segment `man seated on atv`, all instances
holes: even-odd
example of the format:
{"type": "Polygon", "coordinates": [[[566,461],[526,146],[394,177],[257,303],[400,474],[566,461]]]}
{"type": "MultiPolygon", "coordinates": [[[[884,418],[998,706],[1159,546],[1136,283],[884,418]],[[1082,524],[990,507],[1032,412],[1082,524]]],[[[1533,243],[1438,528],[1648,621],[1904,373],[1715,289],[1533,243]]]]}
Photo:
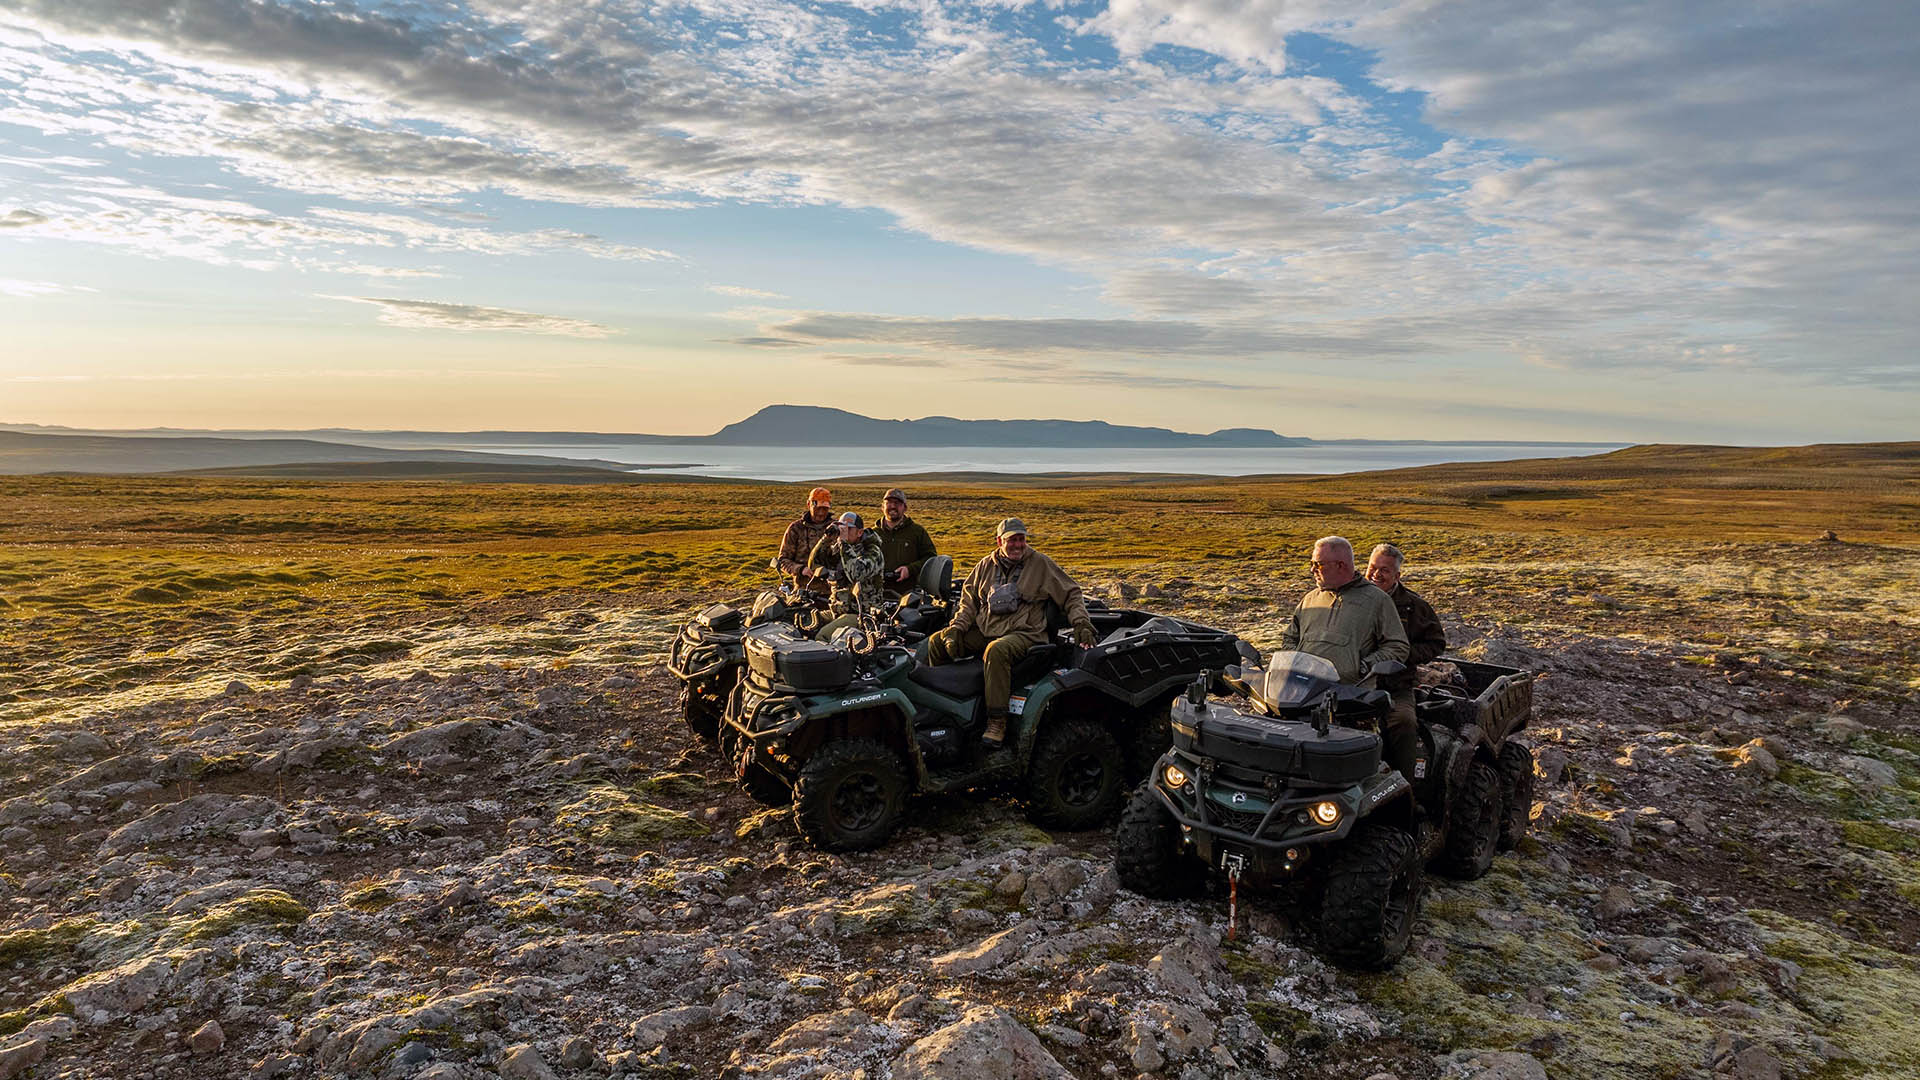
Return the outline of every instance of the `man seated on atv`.
{"type": "Polygon", "coordinates": [[[809,493],[806,512],[797,520],[789,524],[783,537],[777,559],[778,571],[792,576],[794,585],[822,593],[831,592],[827,583],[815,581],[807,565],[811,552],[823,538],[833,532],[834,521],[831,511],[831,494],[825,487],[816,487],[809,493]]]}
{"type": "Polygon", "coordinates": [[[1084,648],[1093,645],[1097,636],[1079,587],[1052,558],[1028,547],[1026,526],[1018,518],[1006,518],[996,528],[996,552],[980,560],[961,587],[959,606],[949,626],[928,638],[928,664],[940,665],[979,655],[983,660],[987,723],[981,741],[995,747],[1004,741],[1014,664],[1033,647],[1047,641],[1048,601],[1058,606],[1072,626],[1077,644],[1084,648]]]}
{"type": "Polygon", "coordinates": [[[838,617],[821,628],[815,636],[821,641],[830,640],[833,631],[844,625],[857,625],[859,620],[852,598],[857,598],[859,605],[872,607],[882,600],[884,559],[879,539],[865,528],[860,514],[850,511],[843,514],[809,554],[805,569],[811,581],[822,581],[826,570],[837,570],[843,575],[842,589],[851,593],[851,598],[842,596],[840,589],[836,589],[834,610],[838,617]]]}
{"type": "MultiPolygon", "coordinates": [[[[1355,573],[1353,547],[1344,537],[1330,536],[1318,540],[1313,547],[1310,566],[1317,585],[1302,598],[1283,637],[1282,648],[1318,655],[1332,662],[1342,683],[1359,684],[1370,676],[1375,665],[1388,661],[1406,662],[1409,642],[1394,604],[1385,592],[1355,573]]],[[[1382,738],[1385,759],[1411,783],[1420,744],[1411,711],[1403,718],[1394,713],[1382,738]]]]}
{"type": "Polygon", "coordinates": [[[885,556],[884,580],[886,587],[897,592],[911,591],[925,561],[938,553],[925,528],[906,515],[907,499],[901,488],[888,489],[883,498],[883,515],[874,528],[885,556]]]}
{"type": "Polygon", "coordinates": [[[1365,572],[1366,578],[1387,594],[1392,601],[1409,641],[1408,672],[1382,682],[1382,688],[1391,691],[1393,705],[1389,729],[1413,732],[1415,723],[1414,669],[1437,658],[1448,648],[1443,628],[1432,606],[1419,595],[1404,586],[1401,580],[1404,557],[1402,551],[1392,544],[1381,543],[1373,547],[1365,572]]]}

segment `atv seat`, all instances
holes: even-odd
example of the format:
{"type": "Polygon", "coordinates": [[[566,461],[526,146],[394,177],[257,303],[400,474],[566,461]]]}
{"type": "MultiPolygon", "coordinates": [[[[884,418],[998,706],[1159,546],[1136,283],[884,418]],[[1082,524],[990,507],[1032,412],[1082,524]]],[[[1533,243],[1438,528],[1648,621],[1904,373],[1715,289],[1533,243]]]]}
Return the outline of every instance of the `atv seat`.
{"type": "Polygon", "coordinates": [[[984,668],[982,659],[974,658],[938,666],[916,663],[909,676],[910,681],[941,694],[962,699],[979,697],[984,691],[984,668]]]}
{"type": "MultiPolygon", "coordinates": [[[[961,699],[978,698],[984,693],[984,663],[979,657],[938,666],[916,663],[909,676],[910,681],[941,694],[961,699]]],[[[1012,682],[1016,692],[1032,683],[1055,664],[1061,645],[1040,644],[1035,646],[1013,666],[1012,682]]]]}

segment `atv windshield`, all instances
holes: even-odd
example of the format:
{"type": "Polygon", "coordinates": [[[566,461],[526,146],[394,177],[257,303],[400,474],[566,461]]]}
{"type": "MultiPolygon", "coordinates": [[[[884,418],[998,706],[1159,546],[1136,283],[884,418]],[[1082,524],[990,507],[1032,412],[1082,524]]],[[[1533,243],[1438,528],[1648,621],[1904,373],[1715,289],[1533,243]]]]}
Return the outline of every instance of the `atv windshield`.
{"type": "Polygon", "coordinates": [[[1322,657],[1298,651],[1283,651],[1275,654],[1269,659],[1262,696],[1274,706],[1295,706],[1309,702],[1339,684],[1339,674],[1333,663],[1322,657]]]}

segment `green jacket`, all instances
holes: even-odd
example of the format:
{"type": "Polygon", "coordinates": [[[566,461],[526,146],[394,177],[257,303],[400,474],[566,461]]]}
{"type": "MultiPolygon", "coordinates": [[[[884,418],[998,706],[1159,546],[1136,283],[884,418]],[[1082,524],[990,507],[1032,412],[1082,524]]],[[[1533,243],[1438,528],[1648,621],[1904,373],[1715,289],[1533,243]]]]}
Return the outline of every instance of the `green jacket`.
{"type": "Polygon", "coordinates": [[[1335,589],[1314,588],[1301,600],[1283,637],[1282,648],[1321,656],[1334,664],[1342,681],[1355,684],[1374,663],[1384,660],[1406,661],[1410,647],[1391,597],[1363,577],[1355,577],[1351,582],[1335,589]]]}
{"type": "Polygon", "coordinates": [[[974,628],[990,639],[1018,633],[1040,642],[1046,639],[1047,618],[1046,601],[1051,600],[1062,610],[1081,642],[1092,643],[1096,637],[1080,589],[1056,562],[1031,548],[1019,563],[1008,563],[996,553],[979,560],[961,587],[959,607],[950,625],[961,632],[974,628]],[[988,600],[994,586],[1016,579],[1020,603],[1010,614],[992,614],[988,600]]]}
{"type": "Polygon", "coordinates": [[[883,515],[868,532],[878,536],[885,560],[884,572],[887,585],[901,591],[909,589],[917,578],[925,561],[937,553],[935,546],[925,528],[908,517],[904,517],[899,527],[890,529],[883,515]],[[895,571],[904,565],[909,571],[906,582],[894,581],[895,571]]]}

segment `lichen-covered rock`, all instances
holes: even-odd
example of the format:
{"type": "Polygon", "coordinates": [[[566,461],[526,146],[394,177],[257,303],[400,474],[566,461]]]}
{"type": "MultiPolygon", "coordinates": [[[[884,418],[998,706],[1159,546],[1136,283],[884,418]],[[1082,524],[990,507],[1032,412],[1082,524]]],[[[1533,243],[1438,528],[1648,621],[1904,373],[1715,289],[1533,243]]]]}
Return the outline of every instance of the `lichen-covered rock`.
{"type": "Polygon", "coordinates": [[[260,796],[200,794],[181,801],[158,806],[137,820],[121,827],[108,835],[103,845],[108,850],[125,851],[192,835],[203,835],[235,831],[242,826],[255,827],[280,808],[274,801],[260,796]]]}
{"type": "Polygon", "coordinates": [[[944,977],[975,974],[1000,967],[1017,957],[1037,932],[1037,927],[1027,923],[1022,923],[988,937],[972,945],[935,957],[928,962],[929,969],[935,974],[944,977]]]}
{"type": "Polygon", "coordinates": [[[225,1046],[226,1036],[216,1020],[208,1020],[189,1035],[186,1041],[187,1048],[195,1054],[206,1055],[217,1053],[225,1046]]]}
{"type": "Polygon", "coordinates": [[[681,1031],[709,1023],[712,1017],[711,1010],[705,1006],[692,1005],[661,1010],[634,1021],[628,1028],[627,1037],[631,1044],[640,1049],[649,1049],[659,1045],[670,1036],[681,1031]]]}
{"type": "Polygon", "coordinates": [[[509,1080],[556,1080],[555,1074],[534,1047],[528,1044],[520,1044],[507,1048],[503,1053],[499,1068],[500,1076],[509,1080]]]}
{"type": "Polygon", "coordinates": [[[42,1061],[48,1050],[48,1040],[39,1037],[17,1039],[0,1045],[0,1080],[13,1080],[42,1061]]]}
{"type": "Polygon", "coordinates": [[[1038,1038],[1006,1012],[993,1006],[975,1006],[967,1009],[960,1019],[914,1043],[893,1062],[893,1080],[1071,1080],[1072,1076],[1045,1048],[1038,1038]]]}
{"type": "Polygon", "coordinates": [[[1525,1053],[1470,1049],[1456,1051],[1441,1060],[1444,1080],[1547,1080],[1548,1075],[1541,1061],[1525,1053]]]}
{"type": "Polygon", "coordinates": [[[62,991],[76,1018],[83,1024],[97,1025],[115,1021],[142,1009],[166,989],[174,975],[174,966],[166,956],[147,955],[110,970],[92,975],[66,987],[62,991]]]}

